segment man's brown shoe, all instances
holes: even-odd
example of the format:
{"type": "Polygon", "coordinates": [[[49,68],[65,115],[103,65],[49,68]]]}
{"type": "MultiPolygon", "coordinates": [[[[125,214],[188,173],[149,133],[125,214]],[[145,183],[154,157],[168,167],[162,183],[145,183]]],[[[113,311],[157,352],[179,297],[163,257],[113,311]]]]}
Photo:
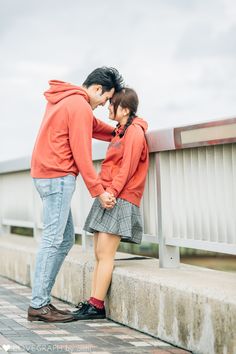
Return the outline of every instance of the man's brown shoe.
{"type": "Polygon", "coordinates": [[[28,308],[28,320],[31,321],[35,321],[54,322],[62,322],[62,323],[66,322],[70,322],[75,320],[75,318],[70,314],[62,314],[54,310],[48,305],[46,305],[39,309],[35,309],[31,307],[28,308]]]}
{"type": "Polygon", "coordinates": [[[62,310],[61,310],[57,308],[52,304],[50,304],[52,303],[48,304],[48,308],[49,306],[52,310],[53,311],[58,312],[58,313],[66,315],[71,314],[71,311],[66,309],[62,310]]]}

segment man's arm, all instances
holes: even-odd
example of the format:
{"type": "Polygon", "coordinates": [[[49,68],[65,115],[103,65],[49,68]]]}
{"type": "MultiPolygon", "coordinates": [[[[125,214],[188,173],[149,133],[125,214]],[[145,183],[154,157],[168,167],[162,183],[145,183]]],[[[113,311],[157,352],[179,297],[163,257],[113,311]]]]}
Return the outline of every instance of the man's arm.
{"type": "Polygon", "coordinates": [[[114,205],[114,199],[105,192],[100,179],[97,174],[93,165],[92,158],[92,137],[93,121],[93,117],[92,113],[87,105],[83,100],[83,98],[79,101],[77,97],[75,98],[71,97],[70,100],[76,100],[75,102],[73,101],[67,107],[68,115],[69,137],[69,141],[72,152],[75,162],[92,197],[96,197],[99,196],[100,201],[103,207],[109,207],[114,205]]]}
{"type": "Polygon", "coordinates": [[[111,126],[94,117],[93,118],[93,130],[92,137],[99,140],[106,141],[111,141],[112,137],[112,132],[114,131],[114,127],[111,126]]]}

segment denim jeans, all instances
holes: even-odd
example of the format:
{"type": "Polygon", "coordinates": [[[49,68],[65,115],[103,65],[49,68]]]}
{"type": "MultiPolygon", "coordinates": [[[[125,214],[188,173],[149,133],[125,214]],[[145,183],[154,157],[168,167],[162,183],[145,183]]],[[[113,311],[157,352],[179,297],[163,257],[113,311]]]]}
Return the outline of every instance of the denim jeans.
{"type": "Polygon", "coordinates": [[[36,261],[34,279],[32,291],[32,295],[31,306],[35,308],[39,308],[50,303],[51,299],[50,294],[55,281],[56,277],[65,258],[74,243],[74,229],[71,211],[71,201],[76,183],[76,178],[71,175],[66,175],[68,176],[47,179],[41,178],[34,178],[34,183],[43,203],[43,229],[40,247],[37,254],[36,261]]]}

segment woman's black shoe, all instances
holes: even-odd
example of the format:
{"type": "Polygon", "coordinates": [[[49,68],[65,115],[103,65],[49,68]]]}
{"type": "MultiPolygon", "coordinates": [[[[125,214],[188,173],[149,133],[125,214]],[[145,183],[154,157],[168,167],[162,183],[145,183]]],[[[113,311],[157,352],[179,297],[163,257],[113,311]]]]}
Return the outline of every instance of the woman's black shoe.
{"type": "Polygon", "coordinates": [[[76,306],[74,306],[78,309],[74,311],[72,311],[73,316],[75,316],[75,317],[82,314],[87,308],[89,306],[90,306],[88,302],[89,301],[83,301],[85,302],[81,302],[76,306]]]}
{"type": "Polygon", "coordinates": [[[80,320],[97,319],[102,319],[106,318],[106,315],[105,308],[101,309],[99,309],[92,305],[88,303],[82,307],[80,310],[73,312],[73,317],[74,315],[75,320],[80,320]]]}
{"type": "Polygon", "coordinates": [[[79,304],[75,306],[75,308],[79,309],[74,312],[78,312],[78,310],[81,310],[87,307],[88,303],[88,301],[86,300],[84,301],[82,301],[78,303],[79,304]]]}

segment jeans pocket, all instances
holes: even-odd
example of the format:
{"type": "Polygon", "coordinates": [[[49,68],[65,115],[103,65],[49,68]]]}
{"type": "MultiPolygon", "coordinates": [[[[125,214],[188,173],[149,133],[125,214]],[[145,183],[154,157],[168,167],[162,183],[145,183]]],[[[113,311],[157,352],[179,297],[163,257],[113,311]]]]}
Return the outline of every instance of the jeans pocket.
{"type": "Polygon", "coordinates": [[[48,179],[40,178],[34,178],[34,183],[37,190],[41,197],[42,198],[44,198],[53,194],[58,193],[60,192],[61,188],[61,179],[59,178],[52,178],[48,179]]]}

